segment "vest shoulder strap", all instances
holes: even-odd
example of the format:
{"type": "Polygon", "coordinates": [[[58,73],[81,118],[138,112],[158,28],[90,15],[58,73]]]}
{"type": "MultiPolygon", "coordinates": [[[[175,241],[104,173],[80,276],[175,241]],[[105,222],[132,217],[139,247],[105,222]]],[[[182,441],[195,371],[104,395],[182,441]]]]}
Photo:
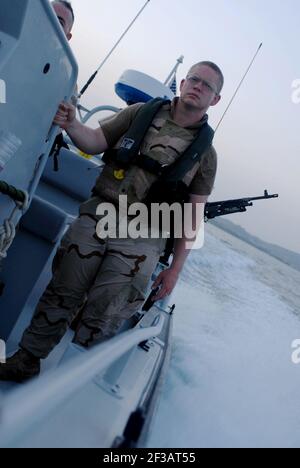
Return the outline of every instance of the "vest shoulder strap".
{"type": "Polygon", "coordinates": [[[135,158],[139,151],[140,147],[151,124],[156,115],[162,106],[168,102],[167,100],[160,98],[156,98],[151,100],[142,106],[137,113],[130,127],[123,138],[121,145],[117,153],[117,162],[126,165],[130,164],[135,158]]]}
{"type": "Polygon", "coordinates": [[[194,167],[196,163],[200,162],[205,151],[209,149],[212,144],[214,136],[214,131],[208,123],[204,123],[201,127],[196,138],[194,140],[188,149],[172,164],[166,167],[161,177],[163,181],[164,180],[170,182],[176,182],[182,180],[189,171],[194,167]]]}

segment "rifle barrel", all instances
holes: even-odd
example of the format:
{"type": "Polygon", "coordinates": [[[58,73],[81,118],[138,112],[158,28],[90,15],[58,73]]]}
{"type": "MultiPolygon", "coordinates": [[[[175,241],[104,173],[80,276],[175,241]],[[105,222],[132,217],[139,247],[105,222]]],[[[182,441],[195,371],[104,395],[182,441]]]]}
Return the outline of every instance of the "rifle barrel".
{"type": "Polygon", "coordinates": [[[266,199],[277,198],[280,196],[276,194],[269,195],[266,189],[263,196],[257,197],[251,197],[238,199],[218,201],[216,202],[208,202],[205,207],[205,214],[206,220],[225,215],[241,212],[245,212],[247,207],[253,206],[253,201],[266,199]]]}
{"type": "Polygon", "coordinates": [[[264,196],[258,197],[254,197],[249,200],[253,200],[252,201],[265,199],[278,198],[279,196],[279,194],[275,194],[269,195],[269,194],[264,196]]]}
{"type": "Polygon", "coordinates": [[[210,206],[225,205],[232,204],[247,203],[253,201],[266,199],[277,198],[280,196],[278,194],[274,194],[268,195],[270,194],[258,197],[250,197],[238,199],[227,200],[212,202],[208,202],[207,205],[210,206]]]}

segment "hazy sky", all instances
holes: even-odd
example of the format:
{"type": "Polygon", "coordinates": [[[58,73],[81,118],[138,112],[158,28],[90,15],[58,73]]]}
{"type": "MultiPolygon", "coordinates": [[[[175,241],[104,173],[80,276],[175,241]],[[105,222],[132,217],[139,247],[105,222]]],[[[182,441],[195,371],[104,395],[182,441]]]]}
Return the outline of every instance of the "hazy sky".
{"type": "MultiPolygon", "coordinates": [[[[299,210],[300,188],[300,138],[299,133],[300,105],[292,102],[292,81],[300,79],[299,36],[300,0],[212,0],[208,1],[196,0],[151,0],[146,9],[99,74],[94,83],[81,100],[83,104],[89,107],[106,104],[122,107],[124,103],[114,94],[114,85],[125,69],[135,69],[149,74],[164,82],[179,55],[185,55],[184,63],[178,70],[178,81],[184,77],[191,64],[203,60],[213,60],[224,70],[225,84],[221,103],[210,111],[210,122],[214,127],[218,122],[259,44],[263,41],[263,47],[250,73],[215,138],[215,144],[219,157],[219,165],[215,188],[209,201],[261,195],[266,187],[271,193],[280,193],[280,199],[257,202],[247,213],[233,215],[228,218],[263,239],[300,252],[299,232],[300,222],[299,210]]],[[[82,86],[103,59],[133,18],[144,4],[146,0],[72,0],[76,18],[71,45],[79,63],[79,86],[82,86]]]]}

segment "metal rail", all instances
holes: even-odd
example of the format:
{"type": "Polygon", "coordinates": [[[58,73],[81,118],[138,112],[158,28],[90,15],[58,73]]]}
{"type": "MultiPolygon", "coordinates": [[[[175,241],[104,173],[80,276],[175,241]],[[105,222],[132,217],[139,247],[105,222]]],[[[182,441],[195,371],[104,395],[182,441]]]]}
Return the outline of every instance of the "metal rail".
{"type": "Polygon", "coordinates": [[[0,447],[7,447],[15,440],[22,436],[28,429],[45,418],[62,403],[68,399],[81,388],[123,355],[141,342],[161,334],[165,318],[159,311],[151,326],[146,328],[137,327],[113,338],[80,356],[75,358],[59,368],[44,375],[13,391],[1,400],[0,441],[0,447]]]}

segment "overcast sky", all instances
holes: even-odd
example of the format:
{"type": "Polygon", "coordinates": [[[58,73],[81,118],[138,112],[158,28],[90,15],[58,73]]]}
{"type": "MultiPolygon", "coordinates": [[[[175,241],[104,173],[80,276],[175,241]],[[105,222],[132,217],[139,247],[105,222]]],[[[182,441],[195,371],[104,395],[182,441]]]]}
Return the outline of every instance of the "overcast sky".
{"type": "MultiPolygon", "coordinates": [[[[263,239],[296,251],[300,253],[299,231],[300,167],[300,105],[292,102],[292,81],[300,79],[299,38],[300,0],[209,0],[151,0],[148,6],[99,74],[94,83],[82,99],[82,104],[91,107],[103,104],[125,106],[114,92],[114,85],[125,69],[135,69],[149,74],[164,82],[179,55],[185,55],[184,63],[178,70],[178,81],[183,78],[191,65],[201,60],[213,60],[224,70],[225,84],[221,103],[210,111],[210,124],[215,127],[260,43],[263,42],[263,47],[250,73],[215,138],[215,144],[219,157],[218,173],[214,191],[209,201],[262,195],[265,187],[272,193],[280,193],[280,199],[257,202],[247,213],[234,215],[227,218],[263,239]]],[[[124,30],[144,4],[146,0],[72,0],[76,18],[71,45],[79,64],[79,86],[81,87],[98,66],[124,30]]]]}

